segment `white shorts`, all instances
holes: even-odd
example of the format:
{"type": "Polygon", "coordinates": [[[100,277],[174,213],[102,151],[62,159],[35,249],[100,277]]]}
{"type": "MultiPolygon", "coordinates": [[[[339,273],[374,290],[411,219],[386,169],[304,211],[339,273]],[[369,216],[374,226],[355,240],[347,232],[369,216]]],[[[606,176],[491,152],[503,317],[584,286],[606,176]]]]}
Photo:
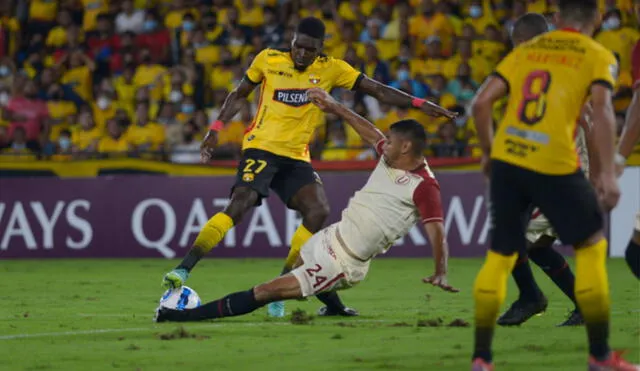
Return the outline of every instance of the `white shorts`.
{"type": "Polygon", "coordinates": [[[303,246],[300,253],[303,264],[292,271],[300,285],[303,297],[313,296],[320,293],[350,288],[363,280],[369,270],[369,262],[362,262],[353,258],[346,253],[337,239],[336,234],[337,225],[333,224],[312,236],[303,246]]]}
{"type": "Polygon", "coordinates": [[[526,238],[528,242],[533,243],[538,240],[541,236],[545,235],[553,237],[557,237],[556,233],[551,226],[547,218],[536,208],[533,213],[526,232],[526,238]]]}

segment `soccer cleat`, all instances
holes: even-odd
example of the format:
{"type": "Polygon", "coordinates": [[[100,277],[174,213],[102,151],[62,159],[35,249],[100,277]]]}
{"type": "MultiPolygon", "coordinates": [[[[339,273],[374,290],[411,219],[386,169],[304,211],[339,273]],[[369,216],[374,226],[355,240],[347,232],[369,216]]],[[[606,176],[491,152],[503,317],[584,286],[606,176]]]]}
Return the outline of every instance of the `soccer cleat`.
{"type": "Polygon", "coordinates": [[[501,326],[516,326],[525,322],[535,315],[542,313],[546,310],[548,303],[547,299],[543,296],[541,299],[535,302],[525,302],[518,300],[512,304],[510,308],[502,315],[498,318],[497,324],[501,326]]]}
{"type": "Polygon", "coordinates": [[[604,361],[598,361],[591,357],[590,356],[588,367],[588,371],[640,371],[640,366],[631,364],[622,358],[623,352],[613,351],[610,355],[608,359],[604,361]]]}
{"type": "Polygon", "coordinates": [[[356,316],[360,315],[358,311],[352,308],[346,307],[342,310],[338,311],[330,310],[327,306],[323,306],[325,307],[320,308],[317,313],[318,316],[342,316],[347,317],[356,316]]]}
{"type": "Polygon", "coordinates": [[[473,360],[471,371],[494,371],[494,366],[490,363],[485,362],[485,361],[480,358],[477,358],[473,360]]]}
{"type": "Polygon", "coordinates": [[[557,325],[557,327],[576,326],[581,326],[585,323],[583,318],[581,314],[578,309],[574,309],[574,310],[570,312],[566,320],[563,322],[557,325]]]}
{"type": "Polygon", "coordinates": [[[168,289],[173,289],[181,287],[185,283],[189,276],[189,272],[185,269],[181,268],[177,268],[166,274],[163,278],[162,286],[168,289]]]}
{"type": "Polygon", "coordinates": [[[166,322],[168,321],[167,316],[167,311],[170,309],[160,306],[155,310],[153,321],[157,323],[166,322]]]}
{"type": "Polygon", "coordinates": [[[278,302],[273,302],[268,304],[268,315],[271,317],[275,317],[280,318],[285,316],[285,303],[282,301],[276,301],[278,302]]]}

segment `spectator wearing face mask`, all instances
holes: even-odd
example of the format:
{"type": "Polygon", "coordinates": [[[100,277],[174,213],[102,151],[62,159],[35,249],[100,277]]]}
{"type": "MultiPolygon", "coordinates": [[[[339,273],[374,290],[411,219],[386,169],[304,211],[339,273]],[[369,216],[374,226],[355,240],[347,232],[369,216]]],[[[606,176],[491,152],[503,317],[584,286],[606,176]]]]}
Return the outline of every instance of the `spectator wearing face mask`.
{"type": "Polygon", "coordinates": [[[11,141],[8,147],[5,148],[0,151],[0,161],[14,162],[21,161],[34,161],[38,159],[36,155],[38,148],[36,143],[27,141],[26,132],[24,128],[20,127],[14,130],[11,137],[11,141]]]}
{"type": "Polygon", "coordinates": [[[106,130],[106,124],[108,120],[114,117],[118,108],[117,99],[114,92],[109,90],[101,90],[98,94],[96,101],[92,105],[93,115],[95,120],[96,126],[102,130],[106,130]]]}
{"type": "Polygon", "coordinates": [[[176,145],[172,146],[170,161],[174,163],[191,164],[200,163],[200,142],[196,140],[196,136],[198,129],[192,119],[191,121],[182,126],[180,140],[176,145]]]}
{"type": "Polygon", "coordinates": [[[89,155],[95,151],[97,147],[97,144],[104,131],[96,126],[90,107],[86,106],[82,106],[78,115],[78,125],[73,128],[72,133],[72,150],[75,156],[86,157],[85,155],[89,155]]]}
{"type": "Polygon", "coordinates": [[[196,114],[197,110],[196,104],[193,96],[185,96],[179,104],[179,112],[176,117],[179,123],[184,123],[194,118],[195,114],[196,114]]]}
{"type": "Polygon", "coordinates": [[[467,13],[468,17],[465,19],[465,23],[470,24],[474,27],[476,34],[483,35],[487,26],[492,25],[499,25],[493,14],[491,6],[491,2],[487,1],[477,0],[471,0],[468,8],[467,13]]]}
{"type": "Polygon", "coordinates": [[[133,148],[128,138],[124,133],[123,129],[116,119],[109,119],[107,122],[107,130],[106,135],[103,135],[100,139],[97,146],[97,151],[102,158],[111,158],[126,157],[128,152],[130,152],[133,148]]]}
{"type": "Polygon", "coordinates": [[[410,68],[408,63],[401,63],[396,71],[395,80],[390,83],[390,86],[399,89],[401,84],[405,82],[409,85],[411,90],[416,97],[423,98],[427,96],[428,92],[428,88],[424,85],[413,79],[410,72],[410,68]]]}
{"type": "Polygon", "coordinates": [[[57,161],[65,161],[71,159],[72,149],[71,130],[62,130],[58,138],[52,143],[54,144],[53,153],[50,160],[57,161]]]}
{"type": "Polygon", "coordinates": [[[164,22],[165,27],[172,31],[174,31],[180,28],[188,32],[192,26],[195,27],[195,17],[191,19],[186,19],[189,21],[193,21],[193,25],[188,23],[185,26],[184,19],[185,15],[188,13],[192,15],[197,14],[196,9],[189,8],[185,4],[186,0],[175,0],[171,2],[171,10],[167,13],[165,17],[164,22]]]}
{"type": "MultiPolygon", "coordinates": [[[[134,124],[131,125],[127,131],[127,138],[139,153],[162,151],[165,140],[165,131],[164,127],[155,122],[151,122],[149,114],[149,106],[143,103],[139,103],[136,108],[136,115],[134,124]]],[[[147,157],[143,153],[143,157],[147,157]]]]}
{"type": "Polygon", "coordinates": [[[609,11],[604,15],[601,30],[596,36],[596,40],[619,57],[619,67],[620,75],[619,77],[621,81],[627,80],[629,86],[631,81],[631,56],[633,48],[640,38],[640,33],[637,29],[622,26],[622,19],[620,10],[615,9],[609,11]]]}
{"type": "Polygon", "coordinates": [[[49,140],[56,142],[62,131],[69,130],[71,126],[75,121],[75,116],[77,113],[76,105],[72,102],[64,99],[64,93],[61,86],[59,84],[55,84],[49,87],[47,105],[50,117],[50,127],[49,140]]]}
{"type": "Polygon", "coordinates": [[[8,57],[2,57],[0,60],[0,85],[5,86],[13,86],[13,82],[16,71],[16,67],[12,59],[8,57]]]}
{"type": "Polygon", "coordinates": [[[479,86],[477,82],[473,80],[471,67],[466,63],[462,63],[458,69],[456,78],[450,81],[447,86],[447,92],[455,96],[458,104],[463,105],[469,103],[474,98],[475,92],[479,86]]]}
{"type": "Polygon", "coordinates": [[[152,61],[158,63],[163,63],[169,60],[170,53],[171,37],[169,32],[159,20],[159,16],[152,9],[146,12],[142,30],[143,31],[136,36],[135,44],[138,49],[148,49],[152,61]]]}

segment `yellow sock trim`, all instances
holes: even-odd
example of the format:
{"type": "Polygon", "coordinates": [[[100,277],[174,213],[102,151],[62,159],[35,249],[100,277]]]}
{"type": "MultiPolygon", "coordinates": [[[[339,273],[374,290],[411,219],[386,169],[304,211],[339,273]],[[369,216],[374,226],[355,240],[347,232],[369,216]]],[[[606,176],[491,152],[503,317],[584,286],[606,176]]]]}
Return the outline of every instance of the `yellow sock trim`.
{"type": "Polygon", "coordinates": [[[296,262],[299,256],[302,246],[311,238],[313,234],[304,227],[301,223],[293,235],[291,242],[291,247],[285,262],[285,267],[290,270],[296,262]]]}
{"type": "Polygon", "coordinates": [[[211,249],[219,243],[227,232],[234,226],[233,220],[226,214],[221,212],[214,215],[203,227],[197,237],[194,243],[194,247],[201,249],[204,254],[208,253],[211,249]]]}
{"type": "Polygon", "coordinates": [[[475,314],[476,327],[487,328],[494,328],[499,310],[506,297],[507,289],[507,281],[519,254],[514,254],[510,256],[505,256],[489,250],[484,264],[476,278],[474,286],[475,314]]]}
{"type": "Polygon", "coordinates": [[[599,323],[608,322],[610,315],[610,298],[608,277],[606,268],[607,246],[607,240],[603,239],[593,245],[582,247],[576,250],[576,270],[575,293],[576,300],[586,323],[599,323]]]}

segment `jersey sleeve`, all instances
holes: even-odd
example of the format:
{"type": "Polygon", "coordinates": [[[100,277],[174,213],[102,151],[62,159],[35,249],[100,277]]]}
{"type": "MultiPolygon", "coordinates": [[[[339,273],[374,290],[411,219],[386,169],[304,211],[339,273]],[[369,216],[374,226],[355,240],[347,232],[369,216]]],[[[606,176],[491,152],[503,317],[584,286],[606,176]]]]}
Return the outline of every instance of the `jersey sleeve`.
{"type": "Polygon", "coordinates": [[[360,82],[364,78],[364,74],[360,72],[355,69],[345,61],[339,59],[335,59],[333,66],[334,71],[333,71],[335,78],[334,83],[334,87],[339,87],[352,90],[356,89],[360,82]]]}
{"type": "Polygon", "coordinates": [[[438,183],[433,179],[426,179],[420,183],[414,192],[413,200],[421,218],[422,223],[425,224],[435,222],[443,222],[443,214],[441,202],[440,189],[438,183]]]}
{"type": "Polygon", "coordinates": [[[501,79],[507,84],[508,90],[510,90],[510,82],[514,72],[517,67],[517,54],[520,50],[516,48],[503,59],[498,65],[492,75],[501,79]]]}
{"type": "Polygon", "coordinates": [[[257,85],[261,83],[264,77],[264,73],[266,64],[266,55],[269,49],[265,49],[256,56],[249,67],[246,72],[246,78],[252,83],[257,85]]]}
{"type": "Polygon", "coordinates": [[[618,63],[614,55],[609,50],[602,50],[594,61],[593,74],[590,85],[597,84],[603,85],[613,90],[617,82],[619,71],[618,63]]]}

